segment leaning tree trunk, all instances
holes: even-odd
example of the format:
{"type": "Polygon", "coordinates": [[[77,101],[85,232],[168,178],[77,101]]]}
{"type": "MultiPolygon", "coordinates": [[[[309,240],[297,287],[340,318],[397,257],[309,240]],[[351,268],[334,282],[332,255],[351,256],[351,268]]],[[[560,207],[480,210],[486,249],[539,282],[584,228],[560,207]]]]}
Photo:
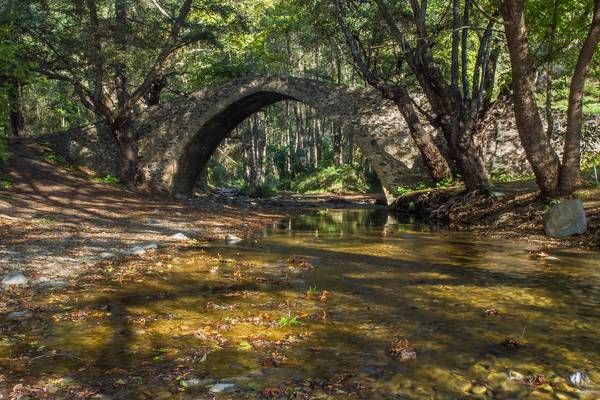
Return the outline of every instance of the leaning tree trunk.
{"type": "Polygon", "coordinates": [[[442,155],[438,147],[433,141],[432,137],[423,127],[414,109],[411,104],[405,101],[395,101],[408,126],[412,138],[415,143],[430,174],[433,180],[437,182],[452,176],[451,170],[446,160],[442,155]]]}
{"type": "Polygon", "coordinates": [[[528,38],[523,8],[523,0],[506,0],[501,3],[501,10],[503,15],[512,73],[513,100],[517,129],[528,160],[536,177],[536,181],[544,197],[550,197],[556,194],[559,180],[560,166],[560,159],[552,147],[543,127],[535,97],[535,81],[533,64],[529,55],[528,38]]]}
{"type": "Polygon", "coordinates": [[[584,86],[587,75],[595,50],[600,39],[600,0],[596,0],[592,24],[585,41],[581,49],[575,69],[571,80],[570,87],[567,115],[567,125],[565,137],[562,166],[560,176],[560,185],[559,189],[560,193],[566,195],[570,194],[583,183],[580,168],[581,144],[581,139],[583,108],[583,102],[584,86]]]}

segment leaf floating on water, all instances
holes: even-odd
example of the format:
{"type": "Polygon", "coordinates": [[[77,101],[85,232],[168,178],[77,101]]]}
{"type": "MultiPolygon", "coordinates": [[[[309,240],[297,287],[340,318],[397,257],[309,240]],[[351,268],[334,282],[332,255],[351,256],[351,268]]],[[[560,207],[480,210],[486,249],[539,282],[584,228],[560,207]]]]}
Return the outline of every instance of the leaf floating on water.
{"type": "Polygon", "coordinates": [[[492,307],[485,310],[484,311],[484,316],[488,317],[495,316],[499,314],[496,308],[492,307]]]}
{"type": "Polygon", "coordinates": [[[332,296],[333,298],[333,292],[325,290],[321,292],[320,297],[319,297],[321,302],[325,302],[331,298],[332,296]]]}
{"type": "Polygon", "coordinates": [[[516,350],[522,347],[522,345],[521,341],[517,338],[506,338],[499,344],[503,347],[510,350],[516,350]]]}
{"type": "Polygon", "coordinates": [[[396,339],[388,349],[387,351],[388,355],[392,356],[392,357],[400,359],[400,361],[405,361],[412,360],[416,359],[416,352],[407,339],[396,339]]]}
{"type": "Polygon", "coordinates": [[[294,268],[309,269],[314,269],[314,267],[315,266],[303,259],[297,258],[295,256],[291,256],[289,257],[288,258],[288,263],[290,268],[294,268]]]}
{"type": "Polygon", "coordinates": [[[539,375],[535,374],[537,375],[531,375],[527,376],[524,380],[524,384],[526,385],[535,387],[543,385],[547,383],[546,379],[543,375],[539,375]]]}

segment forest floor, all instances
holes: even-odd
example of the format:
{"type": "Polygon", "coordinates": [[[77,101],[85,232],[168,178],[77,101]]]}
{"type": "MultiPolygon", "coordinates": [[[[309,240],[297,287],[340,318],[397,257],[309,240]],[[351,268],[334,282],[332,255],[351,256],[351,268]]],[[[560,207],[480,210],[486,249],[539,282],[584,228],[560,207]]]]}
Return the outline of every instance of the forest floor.
{"type": "Polygon", "coordinates": [[[600,187],[581,190],[575,195],[583,201],[589,227],[585,234],[562,239],[555,239],[544,235],[543,218],[551,204],[540,199],[537,187],[533,180],[497,184],[492,188],[491,193],[473,193],[465,194],[462,188],[451,188],[427,190],[410,193],[399,198],[393,206],[400,213],[418,214],[419,218],[436,220],[450,229],[457,231],[469,231],[483,238],[522,240],[540,243],[548,247],[576,247],[600,250],[600,187]]]}
{"type": "Polygon", "coordinates": [[[157,252],[154,248],[193,249],[205,241],[223,240],[227,234],[243,236],[300,211],[329,205],[372,204],[376,200],[368,196],[337,197],[333,196],[309,196],[301,201],[293,196],[284,196],[276,200],[266,201],[248,199],[241,201],[232,197],[207,197],[185,202],[150,193],[137,193],[116,185],[94,182],[84,176],[44,160],[44,150],[35,144],[13,143],[9,149],[11,154],[7,178],[10,187],[0,190],[0,276],[18,270],[34,282],[51,282],[67,280],[83,275],[97,264],[125,262],[143,255],[149,256],[157,252]],[[189,239],[172,237],[180,233],[189,239]]]}

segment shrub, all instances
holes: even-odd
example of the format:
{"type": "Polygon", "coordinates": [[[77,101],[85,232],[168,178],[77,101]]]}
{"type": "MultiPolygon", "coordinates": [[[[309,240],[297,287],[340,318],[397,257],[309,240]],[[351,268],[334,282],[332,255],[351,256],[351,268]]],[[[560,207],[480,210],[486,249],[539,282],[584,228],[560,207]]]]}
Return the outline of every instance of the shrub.
{"type": "Polygon", "coordinates": [[[119,184],[120,182],[119,178],[116,177],[109,174],[104,177],[96,177],[92,178],[92,181],[96,183],[115,184],[119,184]]]}
{"type": "Polygon", "coordinates": [[[300,176],[291,186],[292,190],[303,193],[334,192],[366,192],[370,189],[363,175],[351,166],[345,165],[343,166],[333,166],[300,176]]]}
{"type": "Polygon", "coordinates": [[[274,187],[268,184],[260,184],[258,185],[244,185],[240,190],[241,194],[246,195],[244,196],[255,198],[268,198],[272,197],[276,195],[277,191],[274,187]]]}

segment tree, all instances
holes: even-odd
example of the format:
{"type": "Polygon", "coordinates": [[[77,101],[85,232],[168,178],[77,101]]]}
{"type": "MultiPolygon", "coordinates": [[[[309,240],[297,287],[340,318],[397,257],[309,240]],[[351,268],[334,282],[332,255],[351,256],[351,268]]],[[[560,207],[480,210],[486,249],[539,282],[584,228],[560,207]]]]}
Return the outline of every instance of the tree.
{"type": "Polygon", "coordinates": [[[23,88],[30,75],[30,66],[26,63],[18,63],[19,55],[23,50],[23,46],[19,44],[20,42],[18,33],[15,27],[15,22],[16,16],[19,10],[19,5],[13,2],[8,2],[0,10],[0,90],[5,96],[10,129],[13,136],[22,137],[26,135],[25,118],[23,108],[23,88]]]}
{"type": "MultiPolygon", "coordinates": [[[[376,0],[343,6],[342,0],[335,0],[339,20],[348,42],[355,42],[353,53],[355,57],[362,45],[344,22],[342,11],[351,9],[360,10],[374,4],[380,18],[390,34],[389,40],[395,42],[396,66],[407,66],[410,77],[415,80],[428,103],[428,109],[419,108],[419,112],[436,128],[441,130],[447,142],[450,157],[455,162],[468,190],[487,188],[489,184],[482,153],[487,121],[492,113],[502,105],[503,101],[492,101],[492,97],[499,51],[494,34],[496,16],[494,10],[487,11],[481,7],[475,8],[474,1],[466,0],[462,6],[459,0],[452,1],[450,13],[445,7],[446,2],[411,1],[409,7],[404,3],[399,3],[392,7],[383,0],[376,0]],[[451,51],[447,56],[441,44],[447,34],[446,29],[451,31],[451,51]],[[436,57],[434,51],[439,53],[436,57]]],[[[417,123],[418,115],[409,109],[403,111],[409,125],[414,127],[417,123]]],[[[412,100],[400,84],[395,84],[400,97],[409,97],[402,102],[407,105],[412,100]]],[[[374,76],[368,79],[374,82],[378,77],[374,76]]],[[[363,75],[369,71],[365,69],[363,75]]]]}
{"type": "Polygon", "coordinates": [[[511,66],[514,110],[519,133],[525,152],[535,174],[537,183],[544,198],[559,194],[568,195],[581,185],[582,181],[580,169],[581,137],[583,106],[582,102],[585,81],[596,48],[600,39],[600,0],[594,1],[591,25],[581,47],[571,79],[569,94],[566,129],[562,163],[544,131],[535,96],[535,70],[529,46],[528,30],[525,17],[524,0],[504,0],[501,7],[511,66]]]}
{"type": "Polygon", "coordinates": [[[380,91],[384,97],[394,102],[408,124],[409,131],[434,181],[440,181],[447,177],[451,176],[451,171],[445,159],[438,148],[435,144],[431,135],[424,128],[412,102],[407,87],[401,83],[392,83],[378,76],[367,64],[365,55],[361,48],[357,40],[351,31],[345,20],[344,12],[340,0],[335,1],[337,18],[341,27],[348,46],[353,59],[359,72],[368,83],[380,91]]]}
{"type": "Polygon", "coordinates": [[[144,98],[155,89],[171,59],[178,50],[192,43],[209,40],[211,36],[200,26],[188,21],[194,0],[185,0],[178,6],[172,3],[163,7],[156,1],[150,4],[137,0],[89,0],[73,2],[59,1],[33,1],[28,1],[20,21],[21,33],[31,44],[27,56],[34,65],[37,72],[49,78],[70,83],[84,106],[93,111],[109,128],[118,145],[120,160],[119,170],[121,179],[131,185],[141,183],[142,177],[139,168],[137,141],[130,129],[131,117],[144,98]]]}

